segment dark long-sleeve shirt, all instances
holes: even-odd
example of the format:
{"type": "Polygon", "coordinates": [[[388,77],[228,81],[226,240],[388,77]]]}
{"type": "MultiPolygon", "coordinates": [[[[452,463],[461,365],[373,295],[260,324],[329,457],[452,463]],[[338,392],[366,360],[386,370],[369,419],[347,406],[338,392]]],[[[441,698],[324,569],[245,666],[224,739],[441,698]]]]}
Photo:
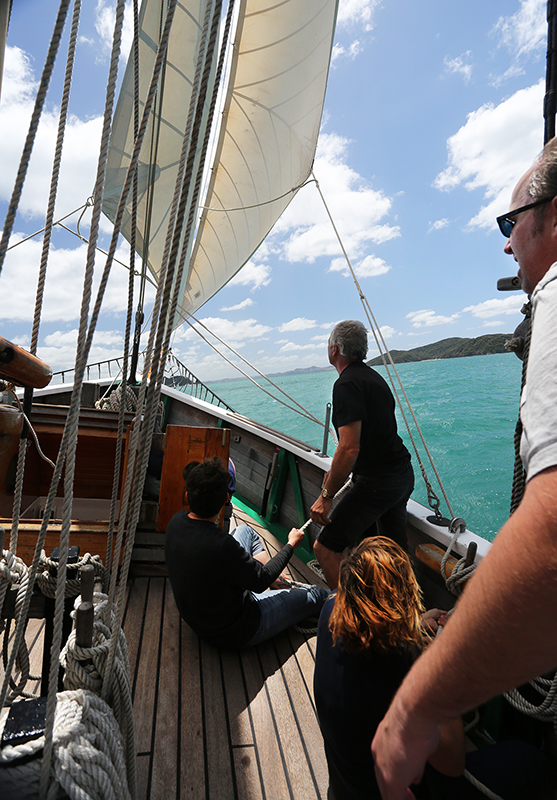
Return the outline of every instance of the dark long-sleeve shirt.
{"type": "Polygon", "coordinates": [[[257,631],[260,620],[260,610],[250,592],[259,593],[269,588],[285,567],[293,554],[293,547],[287,543],[266,565],[252,558],[231,535],[222,532],[211,521],[190,519],[186,511],[180,511],[172,517],[166,531],[165,550],[168,571],[176,603],[182,617],[198,635],[215,646],[238,648],[247,643],[257,631]]]}

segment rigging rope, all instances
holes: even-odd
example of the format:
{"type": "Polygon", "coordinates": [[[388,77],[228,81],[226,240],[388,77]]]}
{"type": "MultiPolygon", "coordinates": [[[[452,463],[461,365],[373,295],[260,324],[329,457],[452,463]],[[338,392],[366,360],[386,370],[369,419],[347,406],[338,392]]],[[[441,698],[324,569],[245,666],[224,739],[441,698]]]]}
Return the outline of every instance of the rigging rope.
{"type": "Polygon", "coordinates": [[[315,184],[340,245],[361,301],[372,332],[382,359],[411,441],[423,476],[425,476],[425,470],[400,399],[390,372],[391,367],[396,376],[407,405],[440,487],[452,519],[454,515],[450,503],[424,438],[410,402],[383,336],[367,300],[358,281],[346,250],[317,180],[314,175],[315,184]],[[389,359],[390,368],[386,361],[385,353],[389,359]]]}
{"type": "MultiPolygon", "coordinates": [[[[324,423],[304,408],[303,406],[246,359],[233,348],[225,342],[192,314],[190,316],[196,324],[202,327],[222,344],[225,346],[258,374],[267,381],[282,394],[295,404],[299,408],[294,408],[286,403],[279,397],[275,396],[259,384],[250,376],[237,365],[229,359],[220,351],[198,330],[186,319],[186,323],[220,356],[262,391],[270,397],[296,413],[324,427],[324,423]]],[[[329,431],[337,445],[336,437],[334,432],[331,428],[329,431]]]]}
{"type": "Polygon", "coordinates": [[[10,201],[0,244],[0,273],[1,273],[9,241],[15,220],[36,135],[40,118],[54,67],[69,6],[71,0],[61,0],[57,17],[49,48],[45,62],[33,111],[12,194],[10,201]]]}

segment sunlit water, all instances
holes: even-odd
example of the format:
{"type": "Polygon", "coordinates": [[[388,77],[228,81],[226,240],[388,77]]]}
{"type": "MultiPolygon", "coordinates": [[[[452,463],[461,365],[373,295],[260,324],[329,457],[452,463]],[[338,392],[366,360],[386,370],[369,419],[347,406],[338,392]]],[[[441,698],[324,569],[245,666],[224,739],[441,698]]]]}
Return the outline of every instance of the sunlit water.
{"type": "MultiPolygon", "coordinates": [[[[518,408],[522,363],[512,354],[493,355],[422,362],[397,365],[397,370],[410,401],[455,515],[464,517],[469,529],[491,540],[508,516],[514,459],[513,438],[518,408]]],[[[236,411],[322,449],[323,429],[289,410],[244,379],[210,384],[211,388],[236,411]]],[[[326,403],[330,401],[336,372],[329,371],[302,375],[286,375],[272,380],[319,419],[324,420],[326,403]]],[[[427,503],[427,495],[407,428],[398,411],[399,430],[412,456],[416,478],[415,501],[427,503]]],[[[410,417],[411,431],[434,489],[441,499],[441,512],[449,516],[425,452],[410,417]]],[[[335,450],[331,441],[329,455],[335,450]]]]}

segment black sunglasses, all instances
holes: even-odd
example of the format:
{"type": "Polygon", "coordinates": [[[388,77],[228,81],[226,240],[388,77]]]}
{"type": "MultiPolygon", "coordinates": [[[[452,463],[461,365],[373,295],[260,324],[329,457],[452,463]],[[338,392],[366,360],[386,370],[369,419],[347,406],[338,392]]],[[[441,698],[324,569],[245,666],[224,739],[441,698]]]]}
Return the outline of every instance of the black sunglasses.
{"type": "Polygon", "coordinates": [[[505,238],[509,238],[511,234],[516,221],[513,217],[520,213],[524,212],[544,203],[549,202],[555,198],[549,197],[547,198],[541,199],[532,203],[511,211],[496,218],[497,223],[501,231],[505,238]]]}

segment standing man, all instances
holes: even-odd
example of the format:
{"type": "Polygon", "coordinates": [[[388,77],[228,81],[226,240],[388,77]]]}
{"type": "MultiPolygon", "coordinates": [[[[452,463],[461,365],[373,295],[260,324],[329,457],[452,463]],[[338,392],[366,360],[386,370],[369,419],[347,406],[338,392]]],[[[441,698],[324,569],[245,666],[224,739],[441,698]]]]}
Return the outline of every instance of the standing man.
{"type": "Polygon", "coordinates": [[[406,505],[414,486],[414,477],[409,453],[397,432],[394,398],[385,380],[364,362],[368,351],[367,333],[363,323],[353,320],[347,320],[337,324],[331,333],[328,344],[329,361],[340,375],[333,387],[333,423],[339,439],[329,472],[325,476],[321,493],[311,508],[311,520],[323,526],[314,545],[314,551],[331,589],[336,589],[343,550],[357,544],[365,537],[378,533],[390,537],[406,550],[406,505]],[[339,502],[329,518],[333,498],[348,478],[353,473],[353,487],[339,502]]]}
{"type": "Polygon", "coordinates": [[[442,633],[415,664],[402,685],[377,732],[372,747],[378,779],[385,800],[402,800],[412,796],[407,787],[421,776],[426,758],[435,749],[440,725],[491,698],[551,670],[557,665],[557,176],[557,138],[548,142],[536,164],[519,181],[512,195],[511,210],[496,220],[507,241],[503,250],[518,262],[523,291],[532,295],[533,319],[526,383],[521,399],[520,414],[523,426],[521,454],[527,475],[526,489],[520,505],[504,525],[459,602],[456,611],[442,633]]]}

